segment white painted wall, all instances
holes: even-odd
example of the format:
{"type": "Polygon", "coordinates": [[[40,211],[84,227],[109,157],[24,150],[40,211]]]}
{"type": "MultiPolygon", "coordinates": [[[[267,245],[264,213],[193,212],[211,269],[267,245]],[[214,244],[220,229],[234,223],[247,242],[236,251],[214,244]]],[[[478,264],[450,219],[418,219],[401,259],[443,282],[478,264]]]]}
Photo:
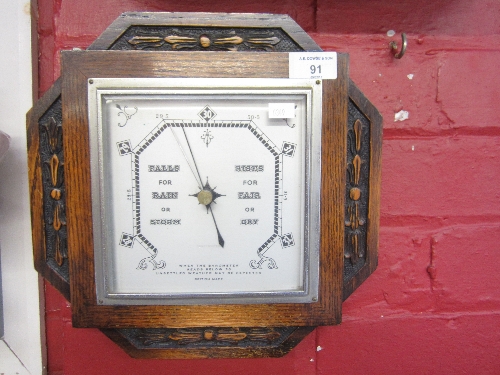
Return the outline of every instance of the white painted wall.
{"type": "Polygon", "coordinates": [[[0,163],[0,235],[4,321],[4,342],[0,342],[0,373],[11,374],[20,373],[43,374],[40,305],[39,278],[33,267],[29,200],[28,189],[25,115],[32,105],[31,28],[29,11],[30,5],[29,0],[0,0],[0,34],[2,38],[2,50],[0,54],[0,129],[11,136],[11,145],[8,153],[0,163]],[[24,366],[17,369],[11,367],[13,362],[6,357],[11,355],[8,348],[14,353],[24,366]]]}

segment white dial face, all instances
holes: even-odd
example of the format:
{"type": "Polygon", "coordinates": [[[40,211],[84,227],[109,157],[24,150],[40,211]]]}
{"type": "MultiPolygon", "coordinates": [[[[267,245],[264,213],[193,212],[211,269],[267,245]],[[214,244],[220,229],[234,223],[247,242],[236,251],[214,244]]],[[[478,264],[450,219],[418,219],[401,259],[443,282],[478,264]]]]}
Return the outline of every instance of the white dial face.
{"type": "Polygon", "coordinates": [[[310,195],[306,181],[311,177],[311,89],[224,89],[185,90],[105,88],[104,81],[96,94],[98,132],[99,184],[98,191],[101,256],[97,258],[98,299],[106,304],[133,303],[157,304],[214,303],[252,303],[270,298],[288,302],[299,296],[300,302],[311,301],[315,295],[311,280],[310,195]]]}

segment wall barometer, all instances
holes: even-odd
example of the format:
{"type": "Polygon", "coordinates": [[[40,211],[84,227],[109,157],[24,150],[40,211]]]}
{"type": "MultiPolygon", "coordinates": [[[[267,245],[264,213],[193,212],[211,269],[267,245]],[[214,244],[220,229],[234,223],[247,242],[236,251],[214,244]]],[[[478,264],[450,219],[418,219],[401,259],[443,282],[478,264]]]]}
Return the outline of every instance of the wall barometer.
{"type": "Polygon", "coordinates": [[[377,260],[378,196],[381,130],[381,116],[348,78],[348,55],[322,51],[289,17],[269,15],[236,15],[169,13],[123,14],[88,50],[62,52],[62,76],[28,114],[29,150],[35,267],[71,302],[74,327],[97,327],[133,356],[143,358],[245,357],[282,356],[316,326],[340,323],[342,301],[375,269],[377,260]]]}

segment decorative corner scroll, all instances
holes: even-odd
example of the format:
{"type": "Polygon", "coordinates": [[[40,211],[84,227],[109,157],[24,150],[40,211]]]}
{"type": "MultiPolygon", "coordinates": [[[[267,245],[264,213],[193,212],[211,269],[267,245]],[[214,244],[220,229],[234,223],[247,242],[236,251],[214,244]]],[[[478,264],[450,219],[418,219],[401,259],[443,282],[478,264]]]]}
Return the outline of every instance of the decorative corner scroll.
{"type": "Polygon", "coordinates": [[[273,258],[263,255],[268,251],[270,247],[274,245],[281,237],[276,234],[274,234],[258,249],[257,254],[260,260],[251,260],[249,264],[252,269],[262,269],[262,265],[267,262],[268,269],[277,269],[278,267],[276,262],[273,258]]]}
{"type": "Polygon", "coordinates": [[[258,261],[254,260],[251,260],[249,264],[252,269],[262,269],[262,264],[267,262],[267,267],[270,269],[277,269],[278,267],[276,262],[273,258],[267,257],[261,254],[263,253],[258,253],[258,255],[260,259],[258,261]]]}
{"type": "Polygon", "coordinates": [[[133,116],[138,112],[138,108],[136,106],[132,108],[134,108],[134,112],[128,112],[131,111],[128,107],[129,106],[123,106],[123,108],[118,104],[116,104],[116,108],[119,110],[118,115],[119,116],[123,115],[125,117],[125,121],[123,124],[119,123],[118,124],[119,127],[124,127],[133,116]]]}

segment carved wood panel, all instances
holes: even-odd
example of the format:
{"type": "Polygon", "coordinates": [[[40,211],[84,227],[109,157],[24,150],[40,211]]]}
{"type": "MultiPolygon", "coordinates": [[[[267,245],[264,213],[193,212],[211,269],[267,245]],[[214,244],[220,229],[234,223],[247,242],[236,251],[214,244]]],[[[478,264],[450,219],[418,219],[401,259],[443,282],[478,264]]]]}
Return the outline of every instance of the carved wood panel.
{"type": "Polygon", "coordinates": [[[284,52],[303,51],[284,31],[278,28],[269,28],[263,29],[207,27],[175,26],[171,27],[161,26],[132,26],[111,46],[110,50],[153,50],[176,51],[232,51],[244,52],[253,51],[284,52]]]}
{"type": "Polygon", "coordinates": [[[349,99],[348,114],[347,160],[346,183],[345,235],[344,252],[345,259],[344,266],[344,280],[347,281],[353,277],[365,263],[368,206],[369,196],[370,129],[370,124],[368,120],[352,101],[349,99]]]}
{"type": "Polygon", "coordinates": [[[39,149],[41,166],[43,190],[43,205],[45,240],[45,260],[48,266],[69,283],[69,270],[67,244],[67,233],[66,226],[64,168],[62,113],[61,96],[56,100],[41,117],[38,122],[39,126],[39,149]]]}
{"type": "Polygon", "coordinates": [[[235,346],[248,348],[253,347],[263,347],[271,345],[275,346],[281,344],[297,327],[260,327],[240,328],[238,327],[232,328],[208,327],[206,328],[152,329],[119,329],[120,334],[127,338],[136,348],[141,349],[151,348],[162,349],[182,347],[216,347],[235,346]]]}

